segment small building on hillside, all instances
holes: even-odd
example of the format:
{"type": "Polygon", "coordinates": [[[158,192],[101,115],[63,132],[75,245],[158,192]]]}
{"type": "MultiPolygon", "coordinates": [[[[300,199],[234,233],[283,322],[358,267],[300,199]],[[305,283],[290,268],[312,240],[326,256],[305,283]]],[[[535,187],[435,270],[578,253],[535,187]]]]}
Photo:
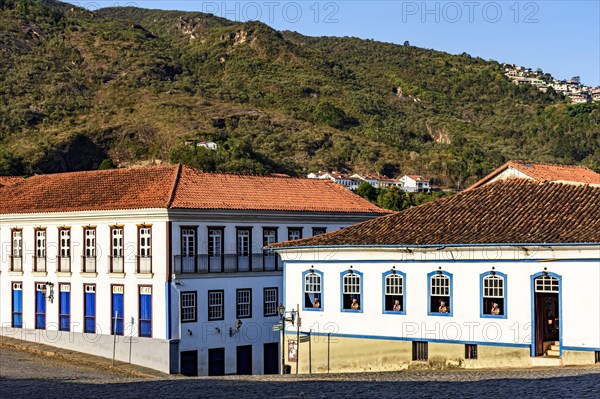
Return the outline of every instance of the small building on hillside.
{"type": "Polygon", "coordinates": [[[205,173],[182,165],[165,166],[33,176],[0,189],[0,319],[2,335],[47,344],[100,356],[112,357],[114,343],[117,361],[130,362],[166,372],[190,375],[266,374],[279,372],[279,334],[271,329],[279,320],[277,308],[283,297],[281,260],[272,252],[264,252],[263,247],[276,242],[299,239],[329,232],[388,213],[342,187],[329,181],[281,177],[205,173]]]}
{"type": "MultiPolygon", "coordinates": [[[[320,236],[269,246],[282,256],[284,264],[284,303],[286,307],[301,304],[302,332],[311,334],[312,372],[350,372],[396,370],[411,367],[520,367],[592,364],[600,359],[600,188],[585,184],[545,182],[524,178],[494,181],[449,197],[320,236]]],[[[308,343],[301,343],[298,350],[300,373],[309,371],[308,343]]],[[[286,341],[296,339],[296,331],[287,331],[286,341]]]]}
{"type": "Polygon", "coordinates": [[[420,175],[405,175],[399,179],[402,185],[402,189],[406,192],[430,192],[430,181],[424,177],[420,175]]]}
{"type": "Polygon", "coordinates": [[[600,174],[584,166],[551,164],[518,160],[511,160],[495,170],[467,189],[469,190],[500,180],[519,178],[534,180],[540,182],[560,182],[568,184],[587,184],[600,187],[600,174]]]}

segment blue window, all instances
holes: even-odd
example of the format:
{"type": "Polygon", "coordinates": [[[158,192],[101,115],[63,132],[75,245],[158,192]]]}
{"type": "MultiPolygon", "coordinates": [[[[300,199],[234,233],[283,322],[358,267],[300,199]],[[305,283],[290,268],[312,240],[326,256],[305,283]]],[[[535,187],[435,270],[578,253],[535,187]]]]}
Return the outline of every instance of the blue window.
{"type": "Polygon", "coordinates": [[[382,279],[383,289],[382,288],[383,296],[383,313],[402,315],[406,314],[405,292],[406,274],[397,270],[396,272],[395,267],[390,271],[383,273],[382,279]]]}
{"type": "Polygon", "coordinates": [[[59,284],[59,331],[70,331],[70,310],[71,306],[70,299],[70,284],[59,284]]]}
{"type": "Polygon", "coordinates": [[[84,333],[96,333],[96,289],[95,285],[84,285],[84,333]]]}
{"type": "Polygon", "coordinates": [[[480,317],[485,318],[507,318],[507,303],[506,299],[507,279],[506,275],[492,269],[492,271],[480,274],[480,317]]]}
{"type": "Polygon", "coordinates": [[[22,328],[22,309],[23,305],[22,300],[22,283],[18,282],[12,283],[12,328],[22,328]]]}
{"type": "Polygon", "coordinates": [[[140,286],[139,289],[139,321],[140,329],[139,333],[140,337],[152,337],[152,287],[148,286],[140,286]]]}
{"type": "Polygon", "coordinates": [[[304,299],[303,304],[303,310],[314,311],[323,311],[323,294],[322,290],[323,286],[323,272],[314,269],[312,266],[311,269],[302,273],[303,289],[303,295],[304,299]]]}
{"type": "Polygon", "coordinates": [[[441,270],[441,267],[439,270],[432,272],[427,275],[428,281],[428,315],[433,316],[453,316],[452,289],[452,274],[441,270]]]}
{"type": "Polygon", "coordinates": [[[341,272],[340,276],[341,278],[341,311],[346,312],[351,312],[362,313],[363,306],[362,299],[362,273],[355,270],[354,271],[351,265],[349,270],[341,272]]]}
{"type": "Polygon", "coordinates": [[[120,335],[124,334],[124,292],[124,286],[119,285],[112,286],[111,326],[111,334],[120,335]]]}
{"type": "Polygon", "coordinates": [[[36,283],[35,302],[35,329],[45,329],[46,325],[46,299],[45,295],[46,289],[46,285],[43,283],[36,283]]]}

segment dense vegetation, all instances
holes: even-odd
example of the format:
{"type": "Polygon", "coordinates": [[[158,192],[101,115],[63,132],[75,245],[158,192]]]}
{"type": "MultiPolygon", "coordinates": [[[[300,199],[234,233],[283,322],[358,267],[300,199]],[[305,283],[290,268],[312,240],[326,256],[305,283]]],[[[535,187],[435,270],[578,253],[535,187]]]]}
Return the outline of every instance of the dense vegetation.
{"type": "Polygon", "coordinates": [[[278,32],[259,22],[237,23],[205,14],[125,8],[102,9],[94,13],[51,0],[0,0],[0,174],[25,174],[97,168],[104,160],[103,167],[132,165],[154,161],[183,162],[209,170],[260,173],[281,172],[296,174],[331,168],[392,175],[415,172],[433,177],[435,183],[460,189],[510,158],[583,164],[600,170],[600,110],[597,104],[569,105],[556,94],[539,92],[533,87],[512,85],[502,74],[499,64],[464,54],[457,56],[435,51],[353,38],[307,37],[291,32],[278,32]],[[220,144],[217,152],[184,144],[185,140],[212,140],[220,144]]]}

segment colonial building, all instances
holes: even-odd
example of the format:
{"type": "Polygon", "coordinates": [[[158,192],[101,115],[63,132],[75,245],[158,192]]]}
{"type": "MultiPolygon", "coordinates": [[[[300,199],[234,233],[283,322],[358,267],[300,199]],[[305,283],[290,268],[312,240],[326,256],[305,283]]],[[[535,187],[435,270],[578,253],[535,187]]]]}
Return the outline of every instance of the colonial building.
{"type": "MultiPolygon", "coordinates": [[[[600,188],[585,184],[542,182],[526,178],[500,180],[436,201],[320,236],[270,246],[283,257],[285,271],[284,298],[286,308],[301,303],[302,332],[312,336],[310,357],[308,344],[301,343],[298,351],[300,372],[351,371],[396,370],[409,367],[518,367],[590,364],[600,360],[600,188]]],[[[296,340],[296,332],[288,331],[287,340],[296,340]]]]}
{"type": "Polygon", "coordinates": [[[277,255],[263,252],[263,246],[277,242],[319,235],[387,213],[340,186],[329,181],[279,177],[267,177],[204,173],[181,165],[33,176],[0,189],[0,238],[2,253],[0,268],[0,317],[3,335],[39,342],[106,357],[116,356],[117,360],[142,365],[167,372],[194,375],[278,373],[278,335],[271,327],[279,321],[277,306],[282,300],[282,265],[277,255]]]}

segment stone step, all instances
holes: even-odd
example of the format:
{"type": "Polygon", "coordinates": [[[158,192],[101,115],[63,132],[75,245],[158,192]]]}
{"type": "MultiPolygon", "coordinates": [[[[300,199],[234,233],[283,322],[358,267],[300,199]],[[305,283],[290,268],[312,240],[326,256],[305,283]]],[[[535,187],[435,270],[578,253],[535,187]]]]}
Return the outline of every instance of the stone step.
{"type": "Polygon", "coordinates": [[[554,344],[550,346],[550,350],[555,351],[560,351],[560,345],[554,345],[554,344]]]}
{"type": "Polygon", "coordinates": [[[562,361],[563,360],[558,357],[538,356],[540,357],[535,357],[531,358],[532,362],[532,364],[531,362],[532,367],[558,367],[562,366],[562,361]]]}
{"type": "Polygon", "coordinates": [[[560,351],[558,350],[550,350],[546,351],[546,353],[547,356],[558,357],[560,356],[560,351]]]}

